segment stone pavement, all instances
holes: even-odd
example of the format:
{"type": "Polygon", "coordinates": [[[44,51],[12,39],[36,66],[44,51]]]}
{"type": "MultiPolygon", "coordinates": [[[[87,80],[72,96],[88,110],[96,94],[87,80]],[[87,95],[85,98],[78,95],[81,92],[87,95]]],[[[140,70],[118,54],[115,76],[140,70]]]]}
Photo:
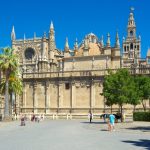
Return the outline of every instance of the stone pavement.
{"type": "Polygon", "coordinates": [[[0,150],[120,150],[118,149],[125,150],[150,150],[150,122],[138,122],[120,123],[116,124],[114,132],[107,132],[107,124],[99,121],[96,121],[90,124],[87,120],[46,120],[39,123],[35,123],[28,121],[26,122],[26,126],[20,126],[20,121],[15,121],[10,123],[6,123],[0,122],[0,150]]]}

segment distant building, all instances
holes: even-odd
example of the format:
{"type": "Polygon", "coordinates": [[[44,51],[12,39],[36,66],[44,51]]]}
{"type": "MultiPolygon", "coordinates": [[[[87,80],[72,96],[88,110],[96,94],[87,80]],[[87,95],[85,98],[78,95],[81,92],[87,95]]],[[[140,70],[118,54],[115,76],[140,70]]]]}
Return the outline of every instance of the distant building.
{"type": "MultiPolygon", "coordinates": [[[[118,32],[116,33],[116,37],[115,42],[113,48],[111,45],[110,35],[108,32],[106,45],[103,40],[103,36],[99,39],[94,33],[87,34],[80,44],[78,44],[77,38],[74,43],[74,48],[72,51],[69,47],[69,43],[67,37],[64,48],[64,51],[57,49],[55,41],[55,33],[53,24],[51,21],[48,37],[44,34],[42,38],[37,38],[35,34],[32,39],[27,39],[25,38],[20,40],[16,38],[14,27],[13,27],[11,35],[12,42],[12,46],[15,50],[15,53],[19,54],[20,60],[20,64],[22,69],[23,85],[24,87],[22,96],[16,96],[16,103],[17,111],[23,113],[45,113],[50,115],[55,114],[59,116],[64,114],[81,115],[87,114],[90,110],[94,113],[100,113],[109,110],[109,108],[105,106],[105,100],[101,93],[102,93],[104,76],[107,74],[107,69],[130,68],[134,68],[133,73],[150,73],[149,70],[144,70],[140,68],[144,68],[149,65],[150,61],[150,51],[148,51],[147,59],[141,59],[141,37],[136,35],[136,26],[134,18],[133,11],[131,10],[128,21],[127,32],[127,37],[123,39],[123,51],[121,51],[118,32]]],[[[131,106],[126,105],[126,109],[131,109],[131,106]]],[[[118,106],[114,106],[114,110],[118,110],[118,106]]]]}

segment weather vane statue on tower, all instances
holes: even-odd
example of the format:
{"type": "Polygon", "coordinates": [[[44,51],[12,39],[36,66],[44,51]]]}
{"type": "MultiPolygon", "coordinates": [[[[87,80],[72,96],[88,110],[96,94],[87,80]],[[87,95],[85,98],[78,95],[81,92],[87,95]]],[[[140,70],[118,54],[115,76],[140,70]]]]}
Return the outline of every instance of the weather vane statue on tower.
{"type": "Polygon", "coordinates": [[[134,7],[131,7],[130,10],[132,13],[134,11],[134,7]]]}

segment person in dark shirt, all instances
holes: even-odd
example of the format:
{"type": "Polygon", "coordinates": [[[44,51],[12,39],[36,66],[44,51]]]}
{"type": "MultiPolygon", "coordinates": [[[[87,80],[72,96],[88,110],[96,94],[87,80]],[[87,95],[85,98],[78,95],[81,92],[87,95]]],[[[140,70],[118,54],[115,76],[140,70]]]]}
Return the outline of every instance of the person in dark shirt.
{"type": "Polygon", "coordinates": [[[91,113],[90,111],[89,116],[90,124],[92,122],[93,116],[92,111],[91,113]]]}

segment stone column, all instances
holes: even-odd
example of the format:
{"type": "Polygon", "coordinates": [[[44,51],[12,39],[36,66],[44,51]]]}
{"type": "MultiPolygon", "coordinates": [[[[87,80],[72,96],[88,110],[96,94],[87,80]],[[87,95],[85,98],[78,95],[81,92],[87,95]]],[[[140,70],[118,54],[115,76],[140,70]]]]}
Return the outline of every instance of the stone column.
{"type": "Polygon", "coordinates": [[[61,87],[63,85],[59,83],[57,84],[58,88],[58,95],[57,108],[58,109],[57,112],[59,112],[60,107],[61,109],[62,103],[62,96],[61,91],[62,93],[61,87]]]}
{"type": "Polygon", "coordinates": [[[37,113],[37,108],[38,106],[37,95],[36,91],[37,87],[37,83],[34,82],[33,85],[33,105],[34,113],[37,113]]]}
{"type": "Polygon", "coordinates": [[[22,107],[25,111],[23,112],[26,112],[26,83],[24,83],[23,86],[24,87],[23,90],[23,103],[22,107]]]}
{"type": "Polygon", "coordinates": [[[16,98],[16,107],[15,110],[16,108],[16,113],[19,114],[20,114],[20,97],[17,93],[16,98]]]}
{"type": "Polygon", "coordinates": [[[46,114],[50,112],[50,99],[49,86],[49,81],[46,81],[45,86],[45,112],[46,114]]]}
{"type": "Polygon", "coordinates": [[[90,96],[91,96],[90,99],[90,107],[91,109],[95,107],[95,87],[93,82],[92,81],[91,86],[90,93],[91,91],[90,96]]]}
{"type": "Polygon", "coordinates": [[[75,94],[76,90],[75,92],[76,87],[75,89],[75,83],[73,82],[71,86],[71,98],[70,105],[71,109],[75,107],[76,103],[75,105],[75,94]]]}

